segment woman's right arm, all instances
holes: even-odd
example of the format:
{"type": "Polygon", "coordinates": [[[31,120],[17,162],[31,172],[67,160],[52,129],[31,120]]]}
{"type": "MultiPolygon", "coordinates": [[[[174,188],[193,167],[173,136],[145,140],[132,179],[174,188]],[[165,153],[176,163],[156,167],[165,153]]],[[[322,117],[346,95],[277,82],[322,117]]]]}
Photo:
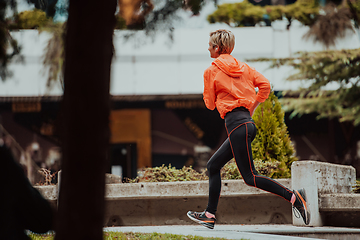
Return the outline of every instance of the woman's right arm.
{"type": "Polygon", "coordinates": [[[265,101],[268,97],[271,90],[271,86],[269,80],[262,75],[262,74],[258,72],[253,68],[251,68],[253,79],[254,86],[258,88],[259,89],[256,96],[256,101],[260,102],[261,103],[265,101]]]}

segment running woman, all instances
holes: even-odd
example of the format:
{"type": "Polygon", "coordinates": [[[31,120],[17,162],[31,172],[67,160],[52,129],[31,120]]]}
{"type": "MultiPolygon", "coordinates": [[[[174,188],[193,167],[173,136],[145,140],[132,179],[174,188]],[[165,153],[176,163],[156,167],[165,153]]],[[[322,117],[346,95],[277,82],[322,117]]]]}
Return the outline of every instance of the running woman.
{"type": "Polygon", "coordinates": [[[230,55],[235,46],[235,35],[230,31],[221,29],[210,33],[209,46],[210,57],[215,59],[212,64],[204,73],[204,89],[203,96],[206,107],[211,110],[217,109],[222,119],[225,119],[225,125],[228,137],[218,150],[214,154],[207,163],[207,169],[209,173],[209,195],[207,209],[203,212],[194,212],[190,211],[186,214],[190,219],[207,227],[213,229],[216,221],[215,214],[216,213],[221,189],[221,183],[220,170],[227,162],[234,158],[238,168],[246,184],[269,192],[277,195],[292,203],[293,208],[297,210],[302,217],[305,224],[309,224],[309,214],[307,208],[306,197],[304,189],[296,190],[290,190],[272,179],[258,174],[254,166],[252,155],[251,144],[256,135],[257,130],[252,117],[253,113],[260,103],[266,100],[270,92],[270,83],[264,76],[245,63],[239,61],[230,55]],[[255,88],[259,88],[257,94],[255,88]]]}

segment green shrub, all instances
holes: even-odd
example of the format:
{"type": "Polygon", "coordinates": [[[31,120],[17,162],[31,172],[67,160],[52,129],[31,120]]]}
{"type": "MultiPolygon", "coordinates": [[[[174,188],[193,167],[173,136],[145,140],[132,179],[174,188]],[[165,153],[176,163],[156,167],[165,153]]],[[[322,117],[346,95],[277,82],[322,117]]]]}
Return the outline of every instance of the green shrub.
{"type": "Polygon", "coordinates": [[[51,21],[52,23],[52,19],[47,17],[45,12],[41,10],[37,9],[26,11],[21,12],[17,15],[14,16],[13,19],[9,25],[10,30],[11,29],[36,29],[42,27],[46,25],[51,21]]]}
{"type": "Polygon", "coordinates": [[[213,13],[208,16],[208,21],[211,23],[219,22],[223,22],[231,26],[238,27],[254,25],[264,20],[265,15],[268,15],[271,22],[276,20],[280,20],[286,17],[290,22],[295,19],[299,21],[305,25],[312,25],[316,20],[319,14],[320,7],[319,9],[318,1],[314,0],[299,0],[292,4],[284,6],[277,5],[275,6],[256,6],[250,3],[246,0],[239,3],[225,4],[219,5],[217,10],[213,13]]]}
{"type": "Polygon", "coordinates": [[[292,162],[298,160],[295,156],[295,151],[291,142],[284,119],[284,110],[282,110],[280,102],[273,92],[271,92],[268,99],[257,108],[254,114],[253,118],[258,129],[257,134],[252,144],[253,155],[254,161],[261,161],[264,163],[279,163],[278,167],[271,176],[277,178],[287,178],[291,176],[291,166],[292,162]]]}
{"type": "Polygon", "coordinates": [[[255,6],[249,3],[248,4],[248,5],[252,5],[251,7],[247,7],[244,11],[244,25],[247,26],[253,26],[258,23],[264,20],[264,16],[266,13],[266,9],[260,6],[255,6]]]}
{"type": "Polygon", "coordinates": [[[279,5],[273,5],[271,6],[266,6],[265,8],[268,15],[271,22],[277,20],[282,20],[284,15],[285,10],[285,6],[279,5]]]}
{"type": "Polygon", "coordinates": [[[225,4],[219,5],[217,10],[213,13],[209,15],[207,19],[211,23],[220,22],[224,22],[230,25],[234,25],[235,27],[255,25],[257,23],[263,20],[263,15],[266,14],[266,10],[259,6],[255,6],[246,0],[239,3],[225,4]]]}
{"type": "Polygon", "coordinates": [[[293,4],[286,6],[284,13],[289,22],[296,19],[297,20],[303,24],[307,26],[310,26],[314,24],[318,17],[320,8],[319,9],[318,1],[312,0],[299,0],[293,4]]]}
{"type": "MultiPolygon", "coordinates": [[[[259,174],[269,177],[272,177],[275,171],[277,170],[280,163],[276,161],[270,161],[264,162],[261,160],[256,159],[254,162],[255,168],[259,174]]],[[[221,173],[221,178],[225,180],[239,179],[243,179],[237,167],[236,163],[234,159],[230,161],[222,168],[221,173]]]]}
{"type": "Polygon", "coordinates": [[[353,192],[356,193],[360,193],[360,180],[356,180],[356,184],[353,188],[353,192]]]}
{"type": "Polygon", "coordinates": [[[165,182],[186,181],[190,181],[207,180],[208,178],[205,172],[200,173],[194,170],[191,166],[189,167],[184,166],[181,170],[171,166],[172,165],[166,166],[163,164],[161,167],[145,168],[140,172],[139,176],[134,179],[126,179],[126,182],[132,183],[143,182],[165,182]]]}
{"type": "MultiPolygon", "coordinates": [[[[207,172],[206,170],[200,173],[195,170],[191,167],[185,167],[185,166],[181,169],[176,169],[175,167],[162,165],[161,167],[147,168],[140,172],[139,176],[134,179],[126,179],[126,183],[151,182],[164,182],[187,181],[193,181],[208,180],[207,172]]],[[[221,177],[223,180],[227,180],[242,179],[241,175],[233,158],[221,170],[221,177]]],[[[271,177],[279,165],[279,162],[274,161],[270,162],[264,162],[257,159],[254,163],[255,167],[260,174],[266,176],[271,177]]]]}

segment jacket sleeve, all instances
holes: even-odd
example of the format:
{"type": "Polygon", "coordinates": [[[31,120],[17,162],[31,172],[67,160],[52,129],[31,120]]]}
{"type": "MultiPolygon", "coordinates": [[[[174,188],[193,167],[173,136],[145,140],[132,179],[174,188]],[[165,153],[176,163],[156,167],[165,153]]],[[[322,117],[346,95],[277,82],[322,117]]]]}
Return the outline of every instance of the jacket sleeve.
{"type": "Polygon", "coordinates": [[[259,89],[256,96],[256,100],[259,102],[263,102],[268,98],[271,88],[269,80],[262,75],[262,74],[258,72],[253,68],[251,68],[252,73],[253,77],[254,86],[259,88],[257,89],[259,89]]]}
{"type": "Polygon", "coordinates": [[[215,108],[215,91],[214,82],[212,78],[211,80],[211,70],[207,69],[204,73],[204,89],[203,96],[204,102],[207,108],[211,110],[214,110],[215,108]]]}

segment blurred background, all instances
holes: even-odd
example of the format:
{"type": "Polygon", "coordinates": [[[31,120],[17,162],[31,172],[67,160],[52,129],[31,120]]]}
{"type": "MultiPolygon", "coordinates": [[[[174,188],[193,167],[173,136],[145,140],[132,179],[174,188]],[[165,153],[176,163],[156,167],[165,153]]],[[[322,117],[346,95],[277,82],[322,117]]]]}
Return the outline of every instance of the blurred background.
{"type": "MultiPolygon", "coordinates": [[[[205,168],[207,160],[226,138],[224,123],[217,111],[207,110],[202,100],[203,84],[203,72],[212,62],[207,49],[209,33],[220,28],[229,29],[235,34],[236,42],[232,55],[241,61],[246,62],[267,77],[280,101],[290,90],[292,100],[302,100],[297,91],[311,86],[313,82],[305,79],[290,82],[289,77],[296,73],[296,69],[286,64],[271,69],[272,61],[258,61],[263,58],[270,59],[293,58],[298,56],[297,52],[324,52],[336,56],[337,51],[360,49],[360,38],[358,24],[360,1],[300,0],[245,0],[241,1],[211,0],[201,1],[199,12],[190,8],[185,0],[169,19],[161,11],[168,1],[119,1],[118,3],[117,24],[114,33],[114,55],[111,71],[111,100],[109,157],[111,161],[108,172],[122,177],[135,178],[141,168],[172,164],[177,168],[192,166],[199,171],[205,168]],[[151,24],[155,17],[165,19],[153,29],[151,24]],[[334,18],[344,22],[333,29],[331,23],[334,18]]],[[[11,57],[11,52],[19,48],[19,53],[7,63],[6,70],[2,70],[0,85],[0,144],[6,144],[11,149],[33,184],[38,181],[35,173],[40,168],[45,168],[54,173],[60,170],[61,146],[57,125],[61,119],[60,109],[63,91],[63,79],[62,72],[64,27],[66,23],[68,2],[64,0],[31,0],[17,3],[17,12],[8,11],[4,18],[9,27],[11,39],[16,41],[17,45],[10,45],[7,51],[11,57]]],[[[285,111],[285,121],[299,160],[312,160],[351,165],[360,173],[360,128],[356,121],[359,117],[345,121],[338,115],[319,116],[320,112],[310,108],[294,117],[296,107],[285,111]]],[[[342,82],[330,81],[320,87],[322,91],[333,92],[343,88],[342,82]]],[[[347,80],[359,89],[359,76],[349,72],[347,80]]],[[[360,55],[348,59],[359,62],[360,55]]],[[[359,108],[359,102],[353,106],[359,108]]]]}

